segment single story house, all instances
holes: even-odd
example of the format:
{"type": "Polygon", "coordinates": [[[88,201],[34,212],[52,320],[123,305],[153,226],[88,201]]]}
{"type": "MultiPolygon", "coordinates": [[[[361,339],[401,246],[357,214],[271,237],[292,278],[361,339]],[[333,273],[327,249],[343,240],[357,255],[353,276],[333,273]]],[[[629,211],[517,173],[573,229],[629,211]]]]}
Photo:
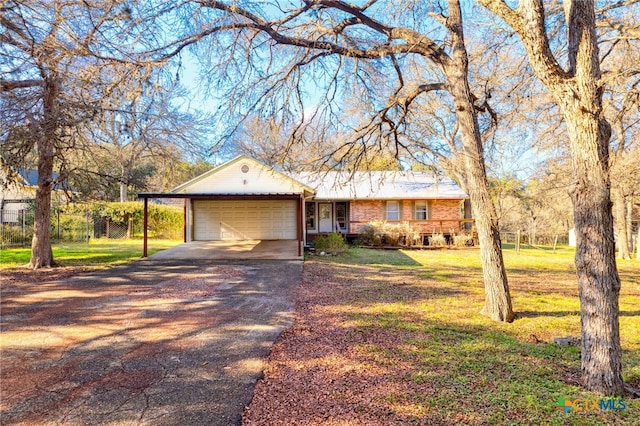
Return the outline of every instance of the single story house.
{"type": "Polygon", "coordinates": [[[467,195],[449,178],[435,176],[431,173],[403,171],[391,172],[318,172],[287,175],[246,156],[240,156],[179,186],[168,193],[142,193],[138,195],[146,201],[150,198],[184,198],[185,224],[184,241],[231,240],[260,239],[265,240],[284,239],[299,240],[300,251],[305,243],[320,233],[338,232],[354,238],[362,225],[375,220],[385,220],[389,222],[409,222],[426,234],[436,233],[453,234],[469,229],[473,221],[467,195]]]}

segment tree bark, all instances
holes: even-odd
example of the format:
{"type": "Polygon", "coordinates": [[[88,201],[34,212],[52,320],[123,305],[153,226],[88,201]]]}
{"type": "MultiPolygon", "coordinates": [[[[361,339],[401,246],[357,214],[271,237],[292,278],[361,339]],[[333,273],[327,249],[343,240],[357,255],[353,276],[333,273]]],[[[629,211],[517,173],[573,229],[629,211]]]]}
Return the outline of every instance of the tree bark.
{"type": "Polygon", "coordinates": [[[462,152],[457,154],[463,156],[466,189],[469,193],[472,209],[476,220],[485,289],[485,304],[480,313],[496,321],[512,322],[514,318],[507,277],[504,264],[496,211],[490,194],[484,159],[484,151],[475,109],[473,103],[468,81],[468,58],[464,41],[460,6],[458,0],[449,0],[449,16],[447,25],[452,35],[452,50],[451,61],[444,66],[444,71],[447,77],[447,90],[453,97],[463,148],[462,152]]]}
{"type": "Polygon", "coordinates": [[[571,194],[574,206],[574,212],[577,246],[575,259],[581,307],[582,349],[582,377],[585,385],[588,389],[607,395],[623,395],[623,388],[620,338],[619,333],[619,300],[620,282],[615,261],[615,250],[613,220],[610,198],[608,173],[606,169],[607,159],[601,157],[606,155],[608,140],[607,132],[597,129],[607,125],[599,122],[592,115],[573,110],[566,113],[567,125],[572,129],[570,133],[572,137],[575,186],[571,194]]]}
{"type": "Polygon", "coordinates": [[[620,188],[614,188],[611,190],[612,196],[615,229],[616,231],[618,256],[622,259],[630,259],[631,257],[629,247],[630,240],[628,237],[627,214],[627,204],[624,196],[620,188]]]}
{"type": "Polygon", "coordinates": [[[602,87],[599,51],[597,42],[594,0],[568,0],[563,3],[567,26],[568,70],[563,69],[554,57],[546,34],[544,5],[541,0],[522,0],[515,11],[501,0],[479,0],[482,4],[504,19],[522,39],[533,70],[551,94],[562,112],[567,128],[571,155],[574,184],[571,194],[573,204],[577,246],[575,260],[581,309],[581,359],[582,379],[586,389],[606,395],[622,395],[624,391],[619,330],[619,304],[620,280],[616,266],[613,221],[610,191],[609,158],[609,144],[611,129],[602,112],[602,87]]]}
{"type": "Polygon", "coordinates": [[[53,183],[54,148],[53,144],[57,135],[57,109],[56,105],[58,93],[58,82],[54,79],[45,79],[43,102],[43,117],[37,143],[38,157],[38,182],[36,192],[34,228],[31,250],[31,259],[28,267],[35,269],[43,267],[51,267],[55,265],[52,251],[50,222],[51,208],[51,195],[53,183]]]}
{"type": "Polygon", "coordinates": [[[128,188],[127,184],[121,181],[119,185],[120,193],[120,202],[124,203],[125,201],[126,203],[127,199],[128,188]]]}

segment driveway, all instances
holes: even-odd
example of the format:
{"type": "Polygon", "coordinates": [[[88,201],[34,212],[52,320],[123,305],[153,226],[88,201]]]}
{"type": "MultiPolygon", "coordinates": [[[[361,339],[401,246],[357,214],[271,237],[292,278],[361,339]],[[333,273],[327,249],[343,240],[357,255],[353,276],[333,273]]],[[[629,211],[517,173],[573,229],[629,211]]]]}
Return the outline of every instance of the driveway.
{"type": "Polygon", "coordinates": [[[79,424],[239,425],[243,408],[250,402],[255,382],[261,375],[263,363],[279,333],[293,323],[292,289],[301,281],[302,261],[180,261],[156,260],[149,258],[128,265],[57,281],[2,285],[2,306],[0,423],[4,424],[79,424]]]}
{"type": "Polygon", "coordinates": [[[299,242],[296,240],[234,240],[230,241],[194,241],[182,244],[159,252],[149,257],[156,260],[193,260],[198,259],[202,260],[265,259],[292,260],[301,260],[304,258],[298,255],[298,250],[299,242]]]}

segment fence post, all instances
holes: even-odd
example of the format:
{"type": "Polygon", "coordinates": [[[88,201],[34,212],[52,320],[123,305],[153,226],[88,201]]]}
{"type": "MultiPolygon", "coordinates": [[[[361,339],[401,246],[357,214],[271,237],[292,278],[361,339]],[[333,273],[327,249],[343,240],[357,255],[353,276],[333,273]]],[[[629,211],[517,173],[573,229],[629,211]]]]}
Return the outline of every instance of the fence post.
{"type": "Polygon", "coordinates": [[[24,208],[22,211],[22,246],[25,247],[26,245],[26,211],[24,208]]]}
{"type": "Polygon", "coordinates": [[[518,229],[516,235],[516,240],[515,244],[516,252],[519,253],[520,251],[521,233],[520,229],[519,231],[518,229]]]}

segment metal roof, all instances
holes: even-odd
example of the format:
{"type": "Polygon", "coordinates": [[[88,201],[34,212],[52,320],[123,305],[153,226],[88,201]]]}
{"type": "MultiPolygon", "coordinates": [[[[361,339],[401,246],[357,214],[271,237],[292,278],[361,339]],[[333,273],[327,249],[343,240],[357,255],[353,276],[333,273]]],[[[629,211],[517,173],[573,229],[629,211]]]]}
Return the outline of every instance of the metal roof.
{"type": "Polygon", "coordinates": [[[396,171],[342,172],[334,171],[326,172],[310,172],[300,173],[291,177],[316,189],[315,199],[338,200],[378,200],[401,199],[465,199],[469,197],[452,179],[429,172],[396,171]]]}

